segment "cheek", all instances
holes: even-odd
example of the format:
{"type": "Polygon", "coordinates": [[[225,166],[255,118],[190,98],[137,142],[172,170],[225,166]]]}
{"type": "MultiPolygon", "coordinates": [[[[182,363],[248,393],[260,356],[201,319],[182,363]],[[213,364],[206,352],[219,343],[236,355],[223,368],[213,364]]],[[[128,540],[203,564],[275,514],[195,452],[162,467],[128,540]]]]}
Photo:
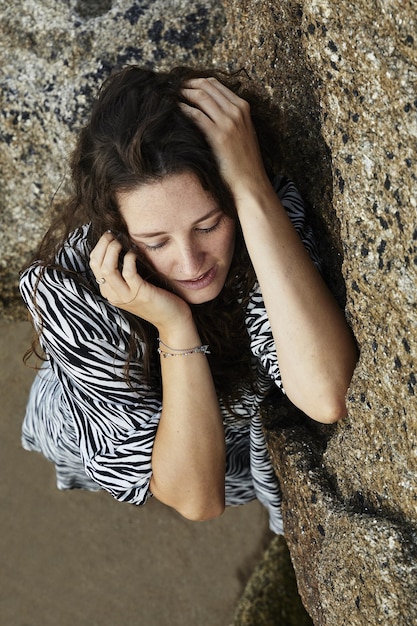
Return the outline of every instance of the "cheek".
{"type": "Polygon", "coordinates": [[[139,274],[143,277],[149,274],[150,271],[160,275],[166,276],[164,258],[156,253],[144,250],[136,246],[137,262],[137,267],[139,274]]]}
{"type": "Polygon", "coordinates": [[[158,257],[158,253],[149,252],[145,252],[144,255],[147,263],[151,266],[153,270],[160,274],[165,275],[167,274],[167,261],[162,256],[158,257]]]}
{"type": "Polygon", "coordinates": [[[230,260],[233,255],[235,243],[235,226],[232,221],[228,226],[223,236],[222,241],[222,246],[224,253],[225,257],[226,257],[230,260]]]}

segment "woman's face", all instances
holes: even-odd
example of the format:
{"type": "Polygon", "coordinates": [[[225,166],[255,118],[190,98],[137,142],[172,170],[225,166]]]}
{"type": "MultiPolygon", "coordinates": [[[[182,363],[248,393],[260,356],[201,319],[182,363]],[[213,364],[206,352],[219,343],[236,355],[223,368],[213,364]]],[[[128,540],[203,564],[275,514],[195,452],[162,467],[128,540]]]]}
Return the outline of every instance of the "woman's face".
{"type": "Polygon", "coordinates": [[[175,292],[190,304],[200,304],[214,299],[222,290],[231,264],[234,248],[235,226],[234,221],[223,213],[214,198],[203,189],[197,177],[191,173],[184,173],[165,177],[160,181],[144,185],[132,191],[117,194],[117,200],[121,214],[127,226],[131,240],[156,271],[167,279],[175,292]]]}

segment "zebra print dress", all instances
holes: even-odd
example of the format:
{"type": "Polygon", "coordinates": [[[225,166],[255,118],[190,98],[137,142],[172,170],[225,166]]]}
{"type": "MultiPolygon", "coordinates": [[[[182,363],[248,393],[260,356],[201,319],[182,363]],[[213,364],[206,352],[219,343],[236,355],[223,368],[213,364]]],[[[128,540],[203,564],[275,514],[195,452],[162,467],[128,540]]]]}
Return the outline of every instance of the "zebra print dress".
{"type": "MultiPolygon", "coordinates": [[[[21,293],[37,328],[41,330],[41,344],[48,358],[36,377],[29,396],[22,432],[22,444],[25,449],[38,451],[55,464],[58,489],[84,488],[90,490],[107,489],[117,500],[143,505],[151,495],[149,488],[152,471],[151,459],[153,443],[161,413],[161,399],[159,394],[141,380],[141,364],[139,358],[135,363],[132,386],[127,385],[123,371],[129,343],[130,327],[121,311],[66,273],[48,267],[39,281],[40,265],[35,263],[22,274],[20,284],[21,293]],[[36,288],[36,304],[32,300],[36,288]]],[[[257,497],[268,510],[271,529],[278,534],[283,532],[280,508],[280,489],[268,456],[259,416],[259,406],[275,385],[283,392],[278,362],[269,322],[260,289],[255,286],[246,313],[246,324],[250,339],[257,384],[255,390],[242,388],[239,404],[234,406],[235,412],[244,419],[238,420],[221,404],[224,423],[227,455],[225,480],[227,505],[240,505],[257,497]]],[[[279,176],[275,181],[275,189],[314,262],[318,265],[318,256],[311,230],[306,222],[304,205],[293,183],[279,176]]],[[[87,225],[73,232],[59,254],[58,264],[82,275],[89,275],[89,251],[86,237],[87,225]]]]}

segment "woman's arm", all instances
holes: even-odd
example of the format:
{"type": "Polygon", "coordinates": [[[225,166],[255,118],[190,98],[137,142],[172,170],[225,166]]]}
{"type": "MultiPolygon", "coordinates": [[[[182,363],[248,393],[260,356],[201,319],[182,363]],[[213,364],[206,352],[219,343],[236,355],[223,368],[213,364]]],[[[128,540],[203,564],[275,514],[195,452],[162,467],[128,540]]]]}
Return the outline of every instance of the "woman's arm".
{"type": "MultiPolygon", "coordinates": [[[[156,498],[175,509],[188,519],[199,520],[209,519],[220,515],[224,509],[225,471],[225,443],[223,427],[218,401],[206,356],[202,353],[195,353],[185,356],[161,357],[162,388],[163,392],[162,412],[153,447],[151,490],[156,498]]],[[[105,233],[92,253],[90,263],[96,277],[105,277],[106,281],[100,288],[102,293],[112,304],[151,322],[157,327],[162,341],[176,350],[192,348],[201,344],[189,306],[180,298],[141,279],[136,270],[136,255],[130,252],[125,255],[122,273],[117,268],[121,245],[110,233],[105,233]]]]}
{"type": "MultiPolygon", "coordinates": [[[[224,511],[225,485],[225,439],[221,415],[213,382],[206,356],[200,352],[185,356],[161,356],[161,367],[163,391],[163,409],[154,445],[152,460],[153,476],[151,483],[151,490],[158,499],[173,507],[189,519],[204,520],[219,516],[224,511]]],[[[166,345],[179,349],[197,347],[202,343],[191,319],[180,329],[160,329],[160,336],[166,345]]],[[[167,353],[171,350],[164,347],[167,353]]]]}
{"type": "Polygon", "coordinates": [[[182,106],[203,131],[217,156],[221,172],[233,193],[245,240],[262,292],[273,334],[284,387],[291,401],[313,419],[323,422],[332,422],[346,416],[345,397],[357,359],[356,346],[346,321],[311,260],[266,175],[251,118],[248,104],[214,79],[197,79],[188,83],[183,95],[195,106],[182,106]]]}
{"type": "Polygon", "coordinates": [[[357,358],[354,342],[343,315],[311,260],[280,201],[271,186],[258,194],[249,195],[240,203],[239,214],[248,249],[259,281],[273,334],[284,388],[292,402],[312,418],[322,422],[332,422],[344,417],[346,413],[345,396],[357,358]]]}

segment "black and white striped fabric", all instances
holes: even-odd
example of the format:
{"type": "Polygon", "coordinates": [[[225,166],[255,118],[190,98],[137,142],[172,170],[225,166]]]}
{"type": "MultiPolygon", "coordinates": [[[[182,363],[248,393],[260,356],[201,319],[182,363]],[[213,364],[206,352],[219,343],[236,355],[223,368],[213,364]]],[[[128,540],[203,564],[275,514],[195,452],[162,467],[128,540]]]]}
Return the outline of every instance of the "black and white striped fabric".
{"type": "MultiPolygon", "coordinates": [[[[161,399],[159,393],[143,383],[139,345],[130,387],[126,382],[123,370],[127,354],[130,328],[121,311],[62,271],[47,268],[37,285],[40,267],[35,263],[23,273],[20,284],[21,292],[37,327],[42,330],[41,345],[49,357],[36,377],[32,387],[23,424],[22,443],[25,449],[38,451],[55,464],[58,489],[84,488],[90,490],[105,489],[119,500],[138,505],[144,504],[151,495],[149,485],[152,473],[151,458],[153,444],[161,412],[161,399]],[[36,303],[32,301],[36,286],[36,303]]],[[[269,459],[259,417],[259,406],[274,385],[283,391],[272,333],[259,286],[255,287],[249,302],[246,319],[257,377],[256,391],[242,389],[240,401],[234,408],[245,419],[237,420],[221,405],[224,421],[227,452],[226,485],[226,505],[240,505],[257,497],[268,509],[271,529],[277,533],[283,533],[279,486],[269,459]]],[[[306,224],[304,205],[293,183],[279,176],[275,182],[275,188],[313,260],[318,264],[318,257],[311,230],[306,224]]],[[[89,251],[86,237],[87,225],[72,233],[57,260],[60,265],[85,276],[89,275],[89,251]]]]}

